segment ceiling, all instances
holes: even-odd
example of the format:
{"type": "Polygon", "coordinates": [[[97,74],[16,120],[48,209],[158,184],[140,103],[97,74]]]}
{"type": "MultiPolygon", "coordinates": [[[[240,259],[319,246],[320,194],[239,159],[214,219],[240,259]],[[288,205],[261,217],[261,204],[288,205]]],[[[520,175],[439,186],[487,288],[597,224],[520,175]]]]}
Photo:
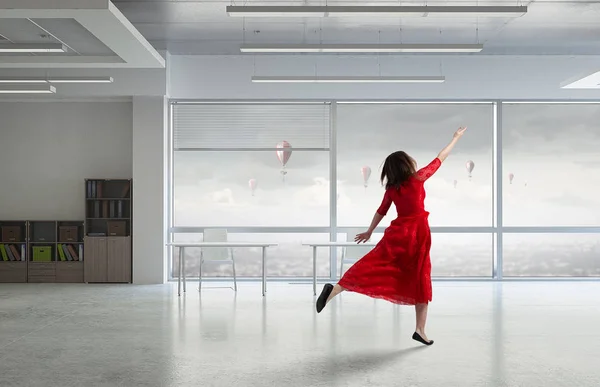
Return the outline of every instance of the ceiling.
{"type": "Polygon", "coordinates": [[[0,54],[0,68],[97,68],[101,67],[144,68],[165,68],[164,58],[148,42],[113,4],[107,0],[56,0],[50,1],[28,0],[0,0],[0,38],[3,44],[54,43],[62,43],[68,50],[64,53],[28,54],[0,54]]]}
{"type": "Polygon", "coordinates": [[[227,5],[324,5],[325,1],[259,1],[233,2],[229,0],[196,1],[192,0],[113,0],[113,2],[154,47],[160,50],[167,50],[172,54],[237,54],[242,43],[396,43],[482,43],[486,46],[481,54],[495,55],[597,55],[600,51],[600,1],[572,0],[548,0],[462,1],[440,0],[403,1],[328,1],[327,5],[529,5],[528,13],[520,18],[482,18],[478,19],[442,18],[333,18],[236,18],[227,16],[225,9],[227,5]]]}

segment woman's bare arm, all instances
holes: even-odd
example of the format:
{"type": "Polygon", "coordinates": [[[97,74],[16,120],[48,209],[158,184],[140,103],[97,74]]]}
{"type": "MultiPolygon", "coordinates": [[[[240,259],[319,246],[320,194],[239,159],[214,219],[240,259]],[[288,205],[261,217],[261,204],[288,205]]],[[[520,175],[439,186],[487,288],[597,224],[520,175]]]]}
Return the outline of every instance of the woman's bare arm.
{"type": "Polygon", "coordinates": [[[355,240],[355,242],[360,243],[364,243],[368,241],[376,228],[384,217],[385,215],[380,214],[379,212],[375,212],[371,223],[367,231],[363,233],[356,235],[355,240]]]}
{"type": "Polygon", "coordinates": [[[464,127],[460,127],[454,134],[453,138],[449,144],[441,150],[437,157],[438,158],[443,162],[447,158],[454,147],[458,141],[462,136],[466,130],[468,128],[464,127]]]}

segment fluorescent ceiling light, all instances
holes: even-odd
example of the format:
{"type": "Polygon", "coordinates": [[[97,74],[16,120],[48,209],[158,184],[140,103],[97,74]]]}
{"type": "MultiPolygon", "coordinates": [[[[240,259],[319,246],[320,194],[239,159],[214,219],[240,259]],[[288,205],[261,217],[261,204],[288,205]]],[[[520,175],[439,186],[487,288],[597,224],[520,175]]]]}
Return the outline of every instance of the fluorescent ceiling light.
{"type": "Polygon", "coordinates": [[[9,85],[0,85],[0,94],[53,94],[57,91],[54,86],[46,84],[47,85],[16,85],[13,84],[9,85]]]}
{"type": "Polygon", "coordinates": [[[524,15],[527,11],[527,6],[227,6],[226,11],[229,16],[240,17],[324,17],[373,15],[378,16],[410,17],[457,16],[484,17],[518,17],[524,15]]]}
{"type": "Polygon", "coordinates": [[[52,77],[48,78],[48,83],[113,83],[113,78],[108,76],[103,77],[52,77]]]}
{"type": "Polygon", "coordinates": [[[316,76],[252,76],[251,81],[257,83],[441,83],[445,81],[445,77],[441,76],[404,76],[402,77],[394,76],[316,76]]]}
{"type": "Polygon", "coordinates": [[[483,48],[483,44],[246,44],[240,47],[240,52],[257,53],[402,53],[457,53],[480,52],[483,48]]]}
{"type": "Polygon", "coordinates": [[[4,77],[0,79],[0,84],[21,84],[38,83],[36,84],[45,83],[113,83],[113,77],[54,77],[50,78],[42,77],[4,77]]]}
{"type": "Polygon", "coordinates": [[[55,44],[54,43],[46,44],[6,44],[2,43],[4,44],[0,44],[0,53],[63,53],[67,51],[65,46],[59,43],[55,44]]]}

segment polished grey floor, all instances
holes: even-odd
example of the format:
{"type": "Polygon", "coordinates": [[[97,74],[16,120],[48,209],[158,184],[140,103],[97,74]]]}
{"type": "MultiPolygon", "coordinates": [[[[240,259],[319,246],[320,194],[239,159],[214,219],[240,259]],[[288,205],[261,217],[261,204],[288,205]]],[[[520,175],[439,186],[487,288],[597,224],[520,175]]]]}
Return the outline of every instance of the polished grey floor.
{"type": "Polygon", "coordinates": [[[179,299],[173,285],[151,286],[50,285],[46,284],[0,285],[0,386],[86,386],[237,386],[358,386],[527,386],[600,386],[600,283],[581,282],[475,283],[437,282],[434,286],[434,301],[431,305],[428,333],[437,342],[431,347],[423,347],[412,341],[414,313],[411,307],[400,307],[354,294],[344,294],[319,315],[314,312],[311,288],[307,285],[270,284],[267,298],[261,297],[259,284],[240,285],[237,296],[223,284],[209,284],[199,297],[196,284],[188,284],[188,293],[179,299]]]}

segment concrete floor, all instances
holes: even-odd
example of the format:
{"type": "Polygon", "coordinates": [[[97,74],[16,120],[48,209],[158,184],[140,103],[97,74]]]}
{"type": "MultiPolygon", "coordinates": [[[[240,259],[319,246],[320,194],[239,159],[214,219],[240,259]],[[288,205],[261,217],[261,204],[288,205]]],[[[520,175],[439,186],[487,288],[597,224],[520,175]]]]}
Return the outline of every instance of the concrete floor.
{"type": "Polygon", "coordinates": [[[84,387],[107,386],[274,386],[278,387],[347,386],[441,386],[580,387],[600,385],[600,283],[574,282],[503,283],[453,283],[439,282],[434,284],[434,301],[431,305],[428,335],[437,342],[430,348],[412,341],[414,313],[411,307],[400,307],[354,294],[344,294],[318,316],[314,311],[310,285],[270,284],[267,298],[261,297],[259,284],[241,284],[236,298],[232,290],[223,288],[204,289],[200,299],[196,284],[189,284],[186,296],[178,299],[174,285],[150,286],[52,285],[46,284],[0,285],[0,386],[33,387],[37,386],[84,387]]]}

